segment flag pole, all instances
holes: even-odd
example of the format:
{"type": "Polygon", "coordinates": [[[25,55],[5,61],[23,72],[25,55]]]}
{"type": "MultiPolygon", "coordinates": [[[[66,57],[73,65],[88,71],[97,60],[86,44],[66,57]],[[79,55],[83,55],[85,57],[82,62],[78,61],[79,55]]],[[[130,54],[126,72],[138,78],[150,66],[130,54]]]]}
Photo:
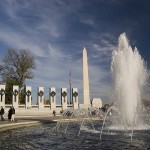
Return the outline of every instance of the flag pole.
{"type": "Polygon", "coordinates": [[[71,84],[71,68],[70,70],[69,79],[70,89],[70,104],[72,104],[72,98],[71,97],[72,97],[71,84]]]}

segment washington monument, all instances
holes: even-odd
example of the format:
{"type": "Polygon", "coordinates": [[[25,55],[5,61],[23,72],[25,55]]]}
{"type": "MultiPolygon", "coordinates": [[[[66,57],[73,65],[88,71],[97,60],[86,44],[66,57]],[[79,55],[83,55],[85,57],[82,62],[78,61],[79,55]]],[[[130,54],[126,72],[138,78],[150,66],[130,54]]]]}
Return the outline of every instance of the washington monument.
{"type": "Polygon", "coordinates": [[[90,99],[89,84],[89,80],[88,69],[88,65],[87,52],[84,46],[83,53],[83,103],[84,107],[88,108],[88,107],[92,106],[90,104],[90,99]]]}

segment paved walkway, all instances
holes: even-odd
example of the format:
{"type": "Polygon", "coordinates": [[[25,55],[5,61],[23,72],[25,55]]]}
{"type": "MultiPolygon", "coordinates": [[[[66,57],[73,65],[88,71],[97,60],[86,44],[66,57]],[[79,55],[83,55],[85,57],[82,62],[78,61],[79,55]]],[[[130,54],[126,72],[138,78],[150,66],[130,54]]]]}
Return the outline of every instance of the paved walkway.
{"type": "MultiPolygon", "coordinates": [[[[1,117],[0,120],[0,132],[6,130],[20,127],[27,126],[36,125],[45,124],[57,122],[61,117],[62,119],[61,115],[54,116],[50,115],[52,116],[44,115],[26,115],[22,116],[20,115],[16,115],[15,118],[16,118],[15,120],[17,121],[13,122],[9,122],[7,118],[5,116],[5,121],[1,121],[1,117]]],[[[78,119],[74,118],[73,118],[70,120],[69,116],[68,118],[64,118],[66,119],[62,121],[68,121],[68,120],[72,121],[76,121],[78,119]]],[[[93,119],[98,120],[100,119],[99,117],[95,117],[95,118],[92,119],[95,120],[93,119]]]]}
{"type": "Polygon", "coordinates": [[[26,126],[37,125],[49,123],[51,123],[56,122],[53,120],[56,120],[60,118],[60,116],[54,116],[56,117],[52,116],[49,117],[45,116],[46,117],[42,116],[38,117],[40,116],[16,116],[16,118],[14,122],[11,121],[10,123],[7,118],[6,120],[5,118],[5,121],[1,121],[1,118],[0,121],[0,132],[6,130],[15,128],[20,127],[26,126]]]}

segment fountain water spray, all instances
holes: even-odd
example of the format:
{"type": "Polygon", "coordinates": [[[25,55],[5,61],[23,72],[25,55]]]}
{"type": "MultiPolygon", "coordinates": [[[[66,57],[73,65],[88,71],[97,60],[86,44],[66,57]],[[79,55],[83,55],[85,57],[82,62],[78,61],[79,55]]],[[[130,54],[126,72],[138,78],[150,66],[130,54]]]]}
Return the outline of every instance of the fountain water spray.
{"type": "Polygon", "coordinates": [[[114,82],[115,92],[114,90],[115,96],[114,104],[118,107],[118,109],[123,119],[124,124],[129,127],[132,127],[137,123],[136,120],[138,117],[138,115],[137,111],[139,106],[141,106],[141,94],[143,87],[146,82],[147,77],[147,73],[144,61],[139,54],[139,53],[135,47],[134,51],[129,44],[128,40],[125,33],[124,33],[120,35],[119,40],[118,49],[112,53],[112,58],[111,69],[114,82]]]}

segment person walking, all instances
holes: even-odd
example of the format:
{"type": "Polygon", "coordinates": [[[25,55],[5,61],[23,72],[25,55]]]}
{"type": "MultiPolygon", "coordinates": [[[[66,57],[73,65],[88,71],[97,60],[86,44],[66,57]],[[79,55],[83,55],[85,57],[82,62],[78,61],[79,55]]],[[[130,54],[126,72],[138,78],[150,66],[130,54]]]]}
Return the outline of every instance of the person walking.
{"type": "Polygon", "coordinates": [[[8,111],[8,119],[10,123],[12,116],[12,107],[10,107],[8,111]]]}
{"type": "Polygon", "coordinates": [[[1,116],[1,120],[4,121],[5,119],[4,118],[4,114],[5,112],[3,106],[1,106],[0,114],[1,116]]]}
{"type": "Polygon", "coordinates": [[[53,114],[53,116],[56,116],[56,111],[54,109],[53,114]]]}
{"type": "Polygon", "coordinates": [[[12,105],[12,112],[11,121],[15,121],[15,109],[12,105]]]}

